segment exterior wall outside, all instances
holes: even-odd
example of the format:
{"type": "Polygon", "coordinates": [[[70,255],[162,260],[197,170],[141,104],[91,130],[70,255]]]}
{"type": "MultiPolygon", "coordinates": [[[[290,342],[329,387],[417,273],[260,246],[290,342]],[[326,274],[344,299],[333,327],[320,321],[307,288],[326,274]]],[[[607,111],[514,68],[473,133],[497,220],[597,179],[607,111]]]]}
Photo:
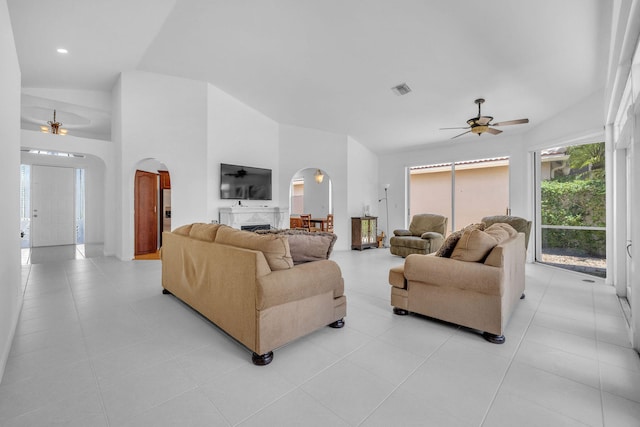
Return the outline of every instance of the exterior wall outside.
{"type": "Polygon", "coordinates": [[[455,219],[451,214],[451,194],[452,176],[450,171],[445,171],[418,173],[411,173],[411,180],[410,211],[412,215],[420,213],[435,213],[449,217],[448,232],[460,229],[469,224],[479,222],[483,216],[505,214],[509,204],[509,166],[495,166],[493,167],[485,167],[456,169],[455,176],[455,219]]]}

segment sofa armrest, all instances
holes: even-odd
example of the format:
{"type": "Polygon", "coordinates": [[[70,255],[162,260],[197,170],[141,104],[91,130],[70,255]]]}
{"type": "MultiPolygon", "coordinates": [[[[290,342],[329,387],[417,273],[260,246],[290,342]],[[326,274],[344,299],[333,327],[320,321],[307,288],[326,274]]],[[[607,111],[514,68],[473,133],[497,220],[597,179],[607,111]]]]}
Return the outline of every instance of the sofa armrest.
{"type": "Polygon", "coordinates": [[[412,236],[412,234],[409,230],[401,229],[396,229],[398,230],[394,230],[393,232],[395,236],[412,236]]]}
{"type": "Polygon", "coordinates": [[[500,268],[479,263],[462,261],[431,255],[421,255],[413,254],[406,257],[404,269],[404,275],[411,287],[411,282],[418,282],[441,287],[450,287],[478,292],[493,295],[503,295],[503,274],[500,268]]]}

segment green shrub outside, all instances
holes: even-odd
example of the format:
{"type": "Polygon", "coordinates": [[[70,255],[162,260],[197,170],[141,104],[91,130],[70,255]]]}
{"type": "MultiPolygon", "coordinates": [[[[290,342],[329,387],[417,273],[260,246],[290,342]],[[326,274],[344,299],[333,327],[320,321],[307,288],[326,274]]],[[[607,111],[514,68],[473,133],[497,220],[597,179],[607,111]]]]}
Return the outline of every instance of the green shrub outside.
{"type": "MultiPolygon", "coordinates": [[[[549,225],[584,226],[593,226],[604,227],[606,223],[606,209],[605,204],[606,190],[604,177],[597,176],[591,179],[557,180],[542,181],[541,189],[543,202],[541,208],[542,224],[549,225]]],[[[602,257],[606,256],[606,231],[544,229],[542,235],[542,242],[543,248],[566,248],[585,255],[602,257]]]]}

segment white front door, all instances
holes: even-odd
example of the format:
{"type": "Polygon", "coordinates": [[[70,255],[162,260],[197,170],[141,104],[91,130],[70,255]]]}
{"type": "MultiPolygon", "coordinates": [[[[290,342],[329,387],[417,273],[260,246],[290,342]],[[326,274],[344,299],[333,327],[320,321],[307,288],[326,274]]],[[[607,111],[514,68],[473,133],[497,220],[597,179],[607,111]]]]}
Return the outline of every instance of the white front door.
{"type": "Polygon", "coordinates": [[[75,172],[73,168],[42,166],[33,165],[31,174],[32,182],[32,208],[31,235],[33,247],[46,246],[66,245],[75,244],[74,194],[75,172]]]}

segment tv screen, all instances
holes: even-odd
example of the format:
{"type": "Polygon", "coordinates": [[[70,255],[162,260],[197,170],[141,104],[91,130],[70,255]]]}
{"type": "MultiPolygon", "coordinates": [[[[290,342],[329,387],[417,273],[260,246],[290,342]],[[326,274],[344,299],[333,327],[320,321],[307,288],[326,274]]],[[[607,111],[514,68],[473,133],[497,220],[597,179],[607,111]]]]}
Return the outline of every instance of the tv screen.
{"type": "Polygon", "coordinates": [[[272,200],[272,173],[271,169],[260,168],[228,164],[221,163],[220,168],[220,199],[227,199],[250,200],[272,200]]]}

